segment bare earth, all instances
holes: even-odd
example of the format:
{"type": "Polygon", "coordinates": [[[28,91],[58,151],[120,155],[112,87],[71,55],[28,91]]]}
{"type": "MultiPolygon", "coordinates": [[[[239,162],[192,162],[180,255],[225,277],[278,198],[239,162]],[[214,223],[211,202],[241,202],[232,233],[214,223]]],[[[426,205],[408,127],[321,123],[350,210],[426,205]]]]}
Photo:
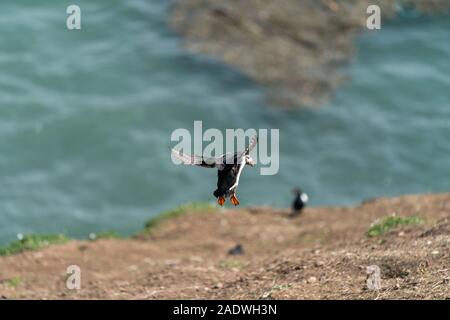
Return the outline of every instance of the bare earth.
{"type": "Polygon", "coordinates": [[[165,222],[148,238],[87,241],[72,241],[68,244],[52,246],[39,252],[28,252],[14,256],[0,257],[0,297],[8,299],[26,298],[37,299],[194,299],[439,299],[450,299],[450,193],[377,199],[352,208],[307,208],[299,218],[287,218],[288,211],[268,208],[231,209],[209,214],[188,214],[165,222]],[[400,228],[381,237],[367,238],[365,234],[372,221],[395,213],[402,216],[420,215],[426,218],[426,224],[400,228]],[[82,288],[78,291],[71,291],[65,288],[66,268],[73,264],[80,266],[82,271],[82,288]],[[374,264],[381,268],[381,291],[370,291],[365,288],[366,267],[374,264]],[[239,256],[229,256],[226,251],[238,243],[243,245],[246,254],[239,256]],[[19,279],[20,283],[12,285],[10,279],[19,279]]]}

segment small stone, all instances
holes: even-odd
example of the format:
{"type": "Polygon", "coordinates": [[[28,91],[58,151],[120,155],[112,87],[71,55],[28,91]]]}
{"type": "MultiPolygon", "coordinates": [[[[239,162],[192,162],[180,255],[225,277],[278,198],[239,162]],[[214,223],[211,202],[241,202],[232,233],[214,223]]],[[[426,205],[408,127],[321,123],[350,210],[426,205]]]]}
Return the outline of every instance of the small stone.
{"type": "Polygon", "coordinates": [[[198,256],[194,256],[190,257],[190,260],[193,262],[203,262],[204,260],[202,257],[198,256]]]}
{"type": "Polygon", "coordinates": [[[320,261],[315,261],[314,265],[317,267],[320,267],[324,265],[324,262],[319,260],[320,261]]]}
{"type": "Polygon", "coordinates": [[[317,282],[317,278],[313,276],[312,276],[308,278],[307,282],[310,284],[315,283],[317,282]]]}
{"type": "Polygon", "coordinates": [[[402,231],[398,233],[398,236],[402,237],[406,234],[402,231]]]}
{"type": "Polygon", "coordinates": [[[366,268],[366,272],[367,276],[366,281],[366,286],[368,290],[380,290],[381,288],[381,271],[378,265],[372,265],[367,267],[366,268]]]}
{"type": "Polygon", "coordinates": [[[181,262],[180,261],[175,259],[173,260],[167,260],[166,259],[165,264],[168,266],[172,267],[177,265],[181,262]]]}
{"type": "Polygon", "coordinates": [[[138,271],[138,267],[135,265],[130,265],[129,267],[128,265],[128,270],[131,271],[138,271]]]}
{"type": "Polygon", "coordinates": [[[434,250],[430,253],[432,253],[432,255],[438,255],[439,253],[439,251],[438,250],[434,250]]]}
{"type": "Polygon", "coordinates": [[[36,259],[40,259],[44,256],[42,252],[37,252],[33,254],[34,258],[36,259]]]}

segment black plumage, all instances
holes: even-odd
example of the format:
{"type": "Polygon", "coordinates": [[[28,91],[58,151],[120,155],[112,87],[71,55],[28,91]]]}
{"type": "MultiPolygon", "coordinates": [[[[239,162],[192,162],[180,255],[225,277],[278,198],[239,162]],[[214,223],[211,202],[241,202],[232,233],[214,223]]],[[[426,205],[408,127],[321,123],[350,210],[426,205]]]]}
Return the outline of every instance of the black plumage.
{"type": "Polygon", "coordinates": [[[185,155],[177,151],[172,149],[172,154],[175,159],[180,160],[182,164],[199,166],[207,168],[217,168],[218,172],[217,189],[212,193],[217,199],[218,204],[222,206],[225,202],[225,198],[229,197],[231,201],[235,206],[240,204],[236,196],[236,193],[239,182],[240,176],[245,165],[254,166],[255,162],[250,155],[250,151],[257,145],[257,139],[255,136],[251,141],[250,145],[243,151],[237,152],[233,154],[227,154],[214,158],[207,158],[196,156],[185,155]]]}
{"type": "Polygon", "coordinates": [[[244,250],[242,245],[241,244],[237,244],[236,246],[228,250],[228,255],[242,255],[244,254],[244,250]]]}
{"type": "Polygon", "coordinates": [[[291,208],[292,208],[291,216],[296,216],[300,214],[306,205],[309,200],[309,198],[307,194],[303,192],[299,187],[293,189],[293,192],[295,196],[294,200],[293,200],[291,208]]]}
{"type": "Polygon", "coordinates": [[[235,155],[233,164],[226,164],[222,170],[218,170],[218,174],[217,189],[212,193],[216,198],[221,197],[226,197],[230,196],[231,192],[230,188],[236,183],[239,172],[240,166],[245,164],[239,164],[237,160],[237,156],[235,155]]]}

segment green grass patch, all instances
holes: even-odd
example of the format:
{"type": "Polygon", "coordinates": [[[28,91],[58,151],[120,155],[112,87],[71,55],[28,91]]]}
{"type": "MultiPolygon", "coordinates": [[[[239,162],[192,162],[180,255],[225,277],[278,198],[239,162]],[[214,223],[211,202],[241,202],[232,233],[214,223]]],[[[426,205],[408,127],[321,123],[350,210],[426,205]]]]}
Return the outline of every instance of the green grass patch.
{"type": "Polygon", "coordinates": [[[28,235],[23,237],[23,239],[14,241],[4,247],[0,247],[0,256],[4,256],[16,254],[26,251],[32,251],[41,249],[47,247],[52,244],[60,244],[65,243],[71,239],[62,234],[53,234],[51,235],[28,235]]]}
{"type": "Polygon", "coordinates": [[[279,285],[273,285],[269,290],[264,292],[259,298],[260,299],[268,299],[272,300],[273,299],[272,295],[273,293],[283,291],[292,287],[292,284],[283,284],[279,285]]]}
{"type": "Polygon", "coordinates": [[[164,221],[181,216],[187,214],[203,214],[215,212],[217,209],[215,206],[209,203],[188,203],[166,211],[162,213],[157,216],[150,219],[146,222],[144,229],[139,235],[147,235],[154,231],[155,227],[164,221]]]}
{"type": "Polygon", "coordinates": [[[244,267],[245,267],[245,265],[242,261],[235,259],[227,259],[220,261],[218,265],[220,269],[231,269],[235,268],[240,269],[244,267]]]}
{"type": "Polygon", "coordinates": [[[423,224],[425,221],[421,216],[410,216],[406,217],[396,216],[385,217],[381,222],[376,223],[371,226],[367,232],[367,237],[374,237],[383,235],[388,232],[394,229],[403,226],[423,224]]]}
{"type": "Polygon", "coordinates": [[[4,282],[9,286],[12,287],[16,287],[20,285],[23,281],[21,277],[15,277],[13,278],[8,279],[4,282]]]}
{"type": "Polygon", "coordinates": [[[95,241],[95,240],[106,239],[120,239],[121,237],[119,234],[114,231],[106,231],[104,232],[103,232],[95,234],[91,234],[89,237],[89,239],[95,241]]]}

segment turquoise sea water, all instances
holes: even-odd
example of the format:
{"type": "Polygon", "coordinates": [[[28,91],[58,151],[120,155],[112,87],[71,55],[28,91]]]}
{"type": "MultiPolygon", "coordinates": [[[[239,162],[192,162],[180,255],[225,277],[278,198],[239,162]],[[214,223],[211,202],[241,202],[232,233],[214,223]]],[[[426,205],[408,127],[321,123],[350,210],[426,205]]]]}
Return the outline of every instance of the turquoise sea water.
{"type": "Polygon", "coordinates": [[[0,243],[13,240],[17,233],[38,233],[65,232],[71,236],[85,237],[91,232],[114,230],[126,235],[137,231],[148,218],[165,209],[190,201],[213,201],[216,173],[202,168],[184,168],[172,165],[168,152],[171,132],[178,127],[192,128],[194,120],[204,120],[204,128],[280,128],[280,173],[275,176],[260,176],[257,170],[245,170],[239,192],[242,205],[266,204],[283,207],[290,206],[292,186],[301,185],[309,194],[313,205],[342,205],[355,204],[369,197],[450,190],[450,17],[402,18],[384,25],[381,31],[364,33],[359,39],[357,55],[349,68],[351,80],[329,104],[318,110],[281,111],[268,104],[264,97],[264,89],[248,80],[239,73],[209,58],[188,53],[183,49],[182,40],[167,28],[168,1],[150,0],[78,0],[82,13],[82,31],[67,31],[65,24],[67,4],[62,1],[2,1],[0,12],[0,243]]]}

